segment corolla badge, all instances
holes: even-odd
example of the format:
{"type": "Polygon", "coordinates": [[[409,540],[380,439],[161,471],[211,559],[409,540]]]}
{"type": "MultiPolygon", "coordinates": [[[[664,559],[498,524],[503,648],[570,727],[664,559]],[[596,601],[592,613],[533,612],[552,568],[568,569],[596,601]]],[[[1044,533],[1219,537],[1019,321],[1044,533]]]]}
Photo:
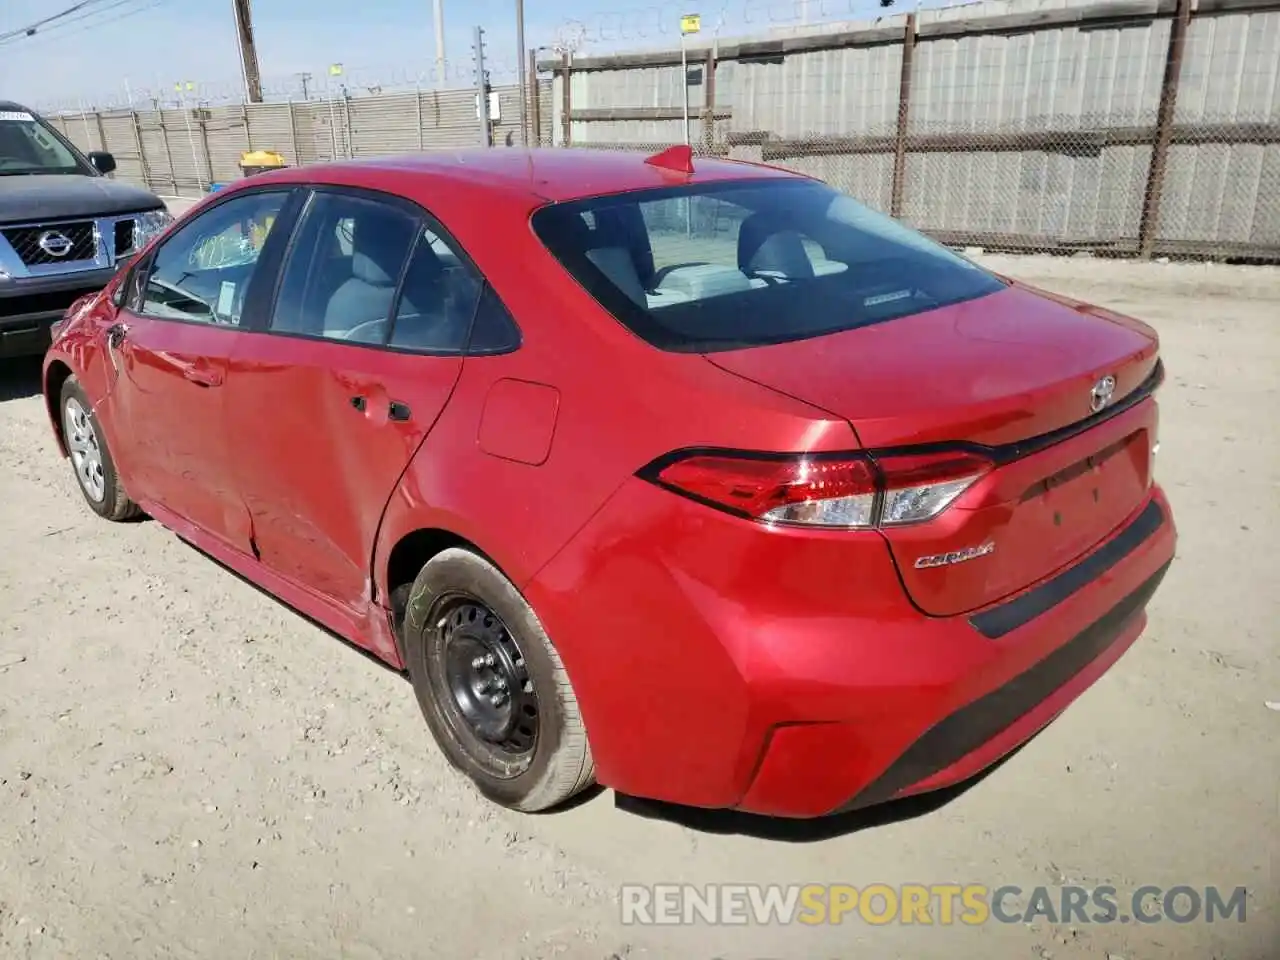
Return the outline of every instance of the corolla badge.
{"type": "Polygon", "coordinates": [[[55,230],[49,230],[42,233],[36,241],[41,250],[50,256],[60,258],[67,255],[71,251],[73,243],[65,234],[55,230]]]}
{"type": "Polygon", "coordinates": [[[1108,375],[1097,381],[1091,389],[1090,398],[1090,405],[1093,412],[1099,412],[1111,402],[1116,388],[1116,381],[1114,376],[1108,375]]]}
{"type": "Polygon", "coordinates": [[[914,567],[920,569],[937,567],[965,562],[993,553],[995,549],[994,541],[988,541],[981,545],[962,549],[945,553],[920,557],[914,562],[914,567]]]}

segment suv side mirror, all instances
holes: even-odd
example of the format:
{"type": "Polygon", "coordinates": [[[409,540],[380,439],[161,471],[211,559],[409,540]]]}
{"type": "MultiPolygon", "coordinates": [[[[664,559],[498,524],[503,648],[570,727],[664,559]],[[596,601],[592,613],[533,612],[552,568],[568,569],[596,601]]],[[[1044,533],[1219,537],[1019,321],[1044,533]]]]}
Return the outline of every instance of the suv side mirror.
{"type": "Polygon", "coordinates": [[[117,165],[113,155],[108,152],[98,151],[94,151],[87,154],[87,157],[93,167],[100,173],[105,175],[113,172],[117,169],[117,165]]]}

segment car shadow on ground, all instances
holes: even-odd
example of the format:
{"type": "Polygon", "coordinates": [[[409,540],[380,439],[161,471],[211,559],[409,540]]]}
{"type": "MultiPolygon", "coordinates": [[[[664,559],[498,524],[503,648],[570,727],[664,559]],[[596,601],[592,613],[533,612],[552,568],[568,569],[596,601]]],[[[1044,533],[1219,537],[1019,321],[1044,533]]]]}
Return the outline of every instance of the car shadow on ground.
{"type": "MultiPolygon", "coordinates": [[[[795,843],[817,842],[927,815],[951,803],[1000,768],[1033,740],[1034,736],[994,764],[965,782],[925,794],[882,803],[862,810],[810,819],[777,818],[729,810],[711,810],[634,797],[614,792],[614,805],[619,811],[646,819],[660,820],[700,832],[712,834],[733,834],[768,840],[795,843]]],[[[399,670],[283,601],[230,567],[179,536],[184,544],[257,592],[334,639],[362,658],[408,681],[408,672],[399,670]]],[[[559,806],[542,814],[554,816],[590,803],[607,791],[604,787],[593,785],[559,806]]]]}
{"type": "Polygon", "coordinates": [[[39,395],[42,391],[42,357],[22,357],[0,360],[0,403],[39,395]]]}
{"type": "Polygon", "coordinates": [[[934,812],[959,798],[1010,760],[1028,744],[1029,740],[974,777],[958,785],[849,812],[810,819],[776,818],[730,810],[712,810],[689,807],[615,794],[615,805],[618,809],[648,819],[663,820],[701,833],[735,835],[792,843],[808,843],[824,841],[874,828],[911,820],[934,812]]]}

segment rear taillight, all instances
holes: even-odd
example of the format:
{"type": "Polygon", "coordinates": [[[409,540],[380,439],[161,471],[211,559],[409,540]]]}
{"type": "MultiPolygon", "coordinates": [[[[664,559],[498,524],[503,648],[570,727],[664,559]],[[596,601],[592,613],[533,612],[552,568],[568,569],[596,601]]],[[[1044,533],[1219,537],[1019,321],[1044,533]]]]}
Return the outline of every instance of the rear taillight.
{"type": "Polygon", "coordinates": [[[664,458],[664,464],[640,474],[666,488],[732,513],[767,523],[851,529],[865,529],[922,522],[938,516],[993,466],[987,459],[968,453],[885,455],[862,454],[799,456],[744,455],[696,452],[664,458]]]}
{"type": "Polygon", "coordinates": [[[881,525],[895,525],[919,522],[937,516],[984,474],[992,469],[992,463],[984,458],[966,453],[935,454],[879,457],[875,461],[884,480],[883,506],[878,520],[881,525]]]}

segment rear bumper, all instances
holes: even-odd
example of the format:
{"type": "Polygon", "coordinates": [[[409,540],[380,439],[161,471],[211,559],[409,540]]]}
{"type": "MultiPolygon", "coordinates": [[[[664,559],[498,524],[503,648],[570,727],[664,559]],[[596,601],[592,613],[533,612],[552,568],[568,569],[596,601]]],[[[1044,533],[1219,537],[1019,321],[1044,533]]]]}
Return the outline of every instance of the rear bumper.
{"type": "Polygon", "coordinates": [[[845,535],[767,533],[662,491],[628,485],[525,590],[561,653],[580,701],[601,782],[625,793],[703,807],[726,807],[779,816],[815,817],[949,785],[977,774],[1036,733],[1119,659],[1145,627],[1145,608],[1173,557],[1176,533],[1169,507],[1159,487],[1110,539],[1069,568],[1006,601],[968,616],[937,618],[922,615],[907,601],[882,542],[845,535]]]}
{"type": "Polygon", "coordinates": [[[1037,732],[1117,661],[1139,635],[1145,622],[1144,609],[1168,571],[1168,562],[1100,618],[1029,669],[937,722],[911,744],[880,776],[841,807],[840,811],[860,808],[897,797],[953,785],[984,769],[1037,732]]]}
{"type": "Polygon", "coordinates": [[[115,267],[102,270],[90,270],[67,275],[9,279],[0,282],[0,358],[43,354],[50,344],[50,327],[62,318],[68,308],[81,296],[102,289],[116,273],[115,267]]]}

